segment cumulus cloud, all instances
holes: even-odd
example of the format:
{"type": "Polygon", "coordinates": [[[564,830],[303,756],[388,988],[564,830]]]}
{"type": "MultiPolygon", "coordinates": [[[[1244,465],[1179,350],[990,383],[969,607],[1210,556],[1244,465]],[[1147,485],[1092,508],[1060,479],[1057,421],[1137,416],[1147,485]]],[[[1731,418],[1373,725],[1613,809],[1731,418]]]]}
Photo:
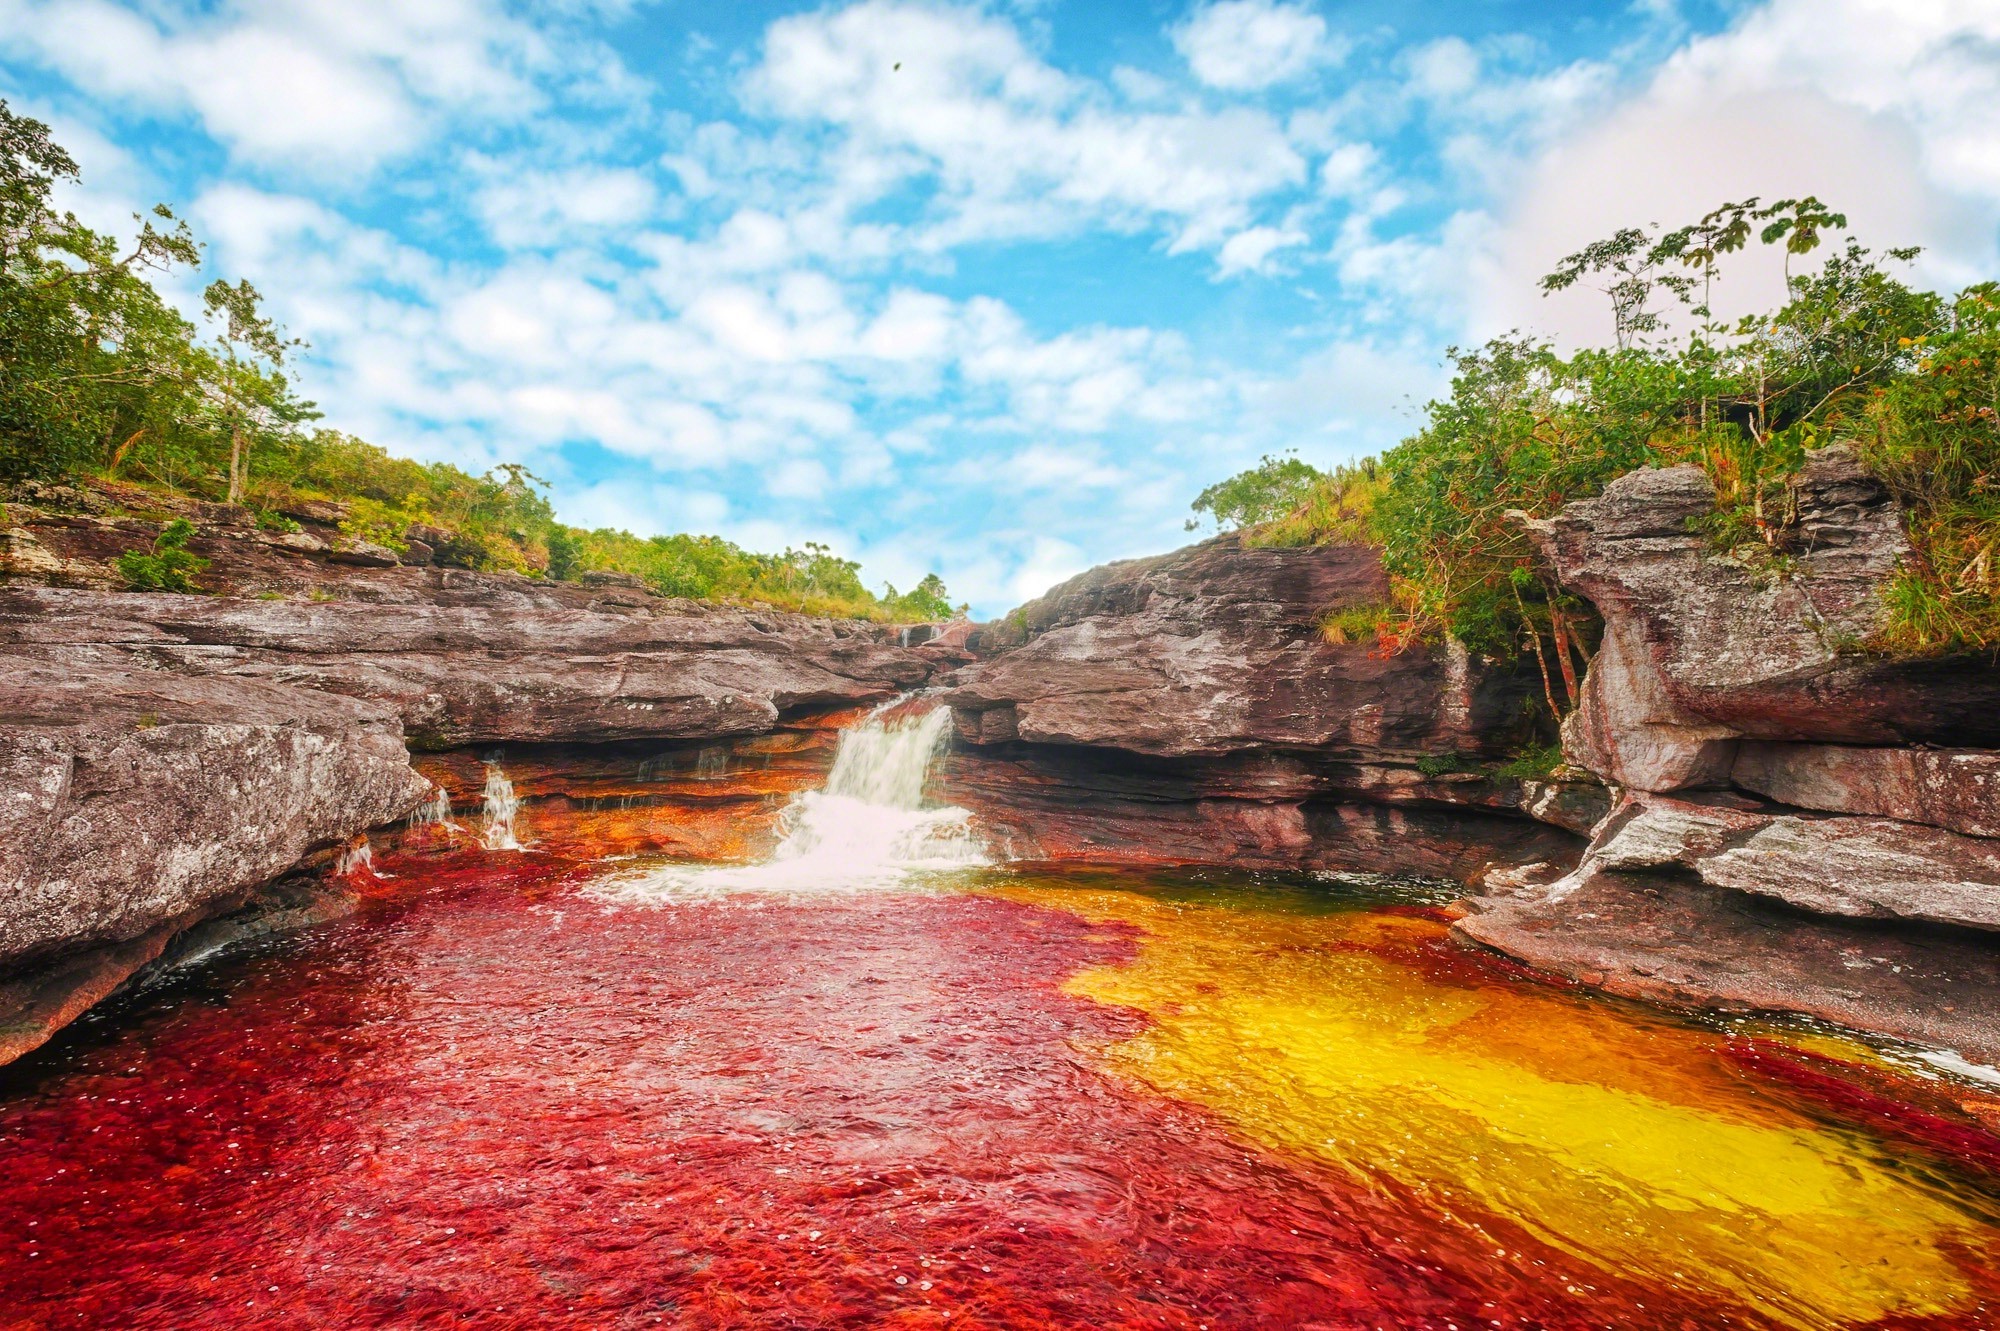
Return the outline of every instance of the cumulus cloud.
{"type": "Polygon", "coordinates": [[[0,51],[35,57],[94,95],[126,102],[158,114],[193,116],[212,137],[257,163],[322,172],[364,169],[414,149],[443,120],[464,116],[511,119],[530,114],[543,103],[542,81],[552,75],[552,48],[548,37],[487,0],[436,0],[420,5],[391,0],[244,0],[211,9],[150,6],[138,11],[101,0],[5,0],[0,5],[0,51]]]}
{"type": "Polygon", "coordinates": [[[762,61],[747,76],[746,87],[757,105],[791,121],[830,128],[843,136],[836,162],[858,199],[922,178],[935,187],[931,224],[918,233],[919,242],[936,249],[982,239],[1053,234],[1091,224],[1119,227],[1163,226],[1179,250],[1214,246],[1249,222],[1259,200],[1304,181],[1307,165],[1270,113],[1249,108],[1152,110],[1128,107],[1110,87],[1064,73],[1031,52],[1014,24],[980,11],[876,0],[845,8],[781,19],[766,34],[762,61]]]}
{"type": "Polygon", "coordinates": [[[1330,38],[1325,20],[1305,7],[1266,0],[1224,0],[1200,8],[1172,33],[1174,45],[1199,80],[1211,87],[1233,91],[1256,91],[1290,80],[1344,55],[1344,45],[1330,38]]]}
{"type": "MultiPolygon", "coordinates": [[[[1915,243],[1930,248],[1918,276],[1948,286],[1991,271],[1995,258],[1994,216],[2000,201],[2000,10],[1979,3],[1896,4],[1867,0],[1772,0],[1723,32],[1690,42],[1622,105],[1550,146],[1525,172],[1479,266],[1475,318],[1483,332],[1526,323],[1577,341],[1607,337],[1610,318],[1592,292],[1540,302],[1531,286],[1560,256],[1623,225],[1686,223],[1726,199],[1815,194],[1848,214],[1856,234],[1877,247],[1915,243]]],[[[1729,265],[1717,304],[1727,314],[1771,304],[1782,293],[1777,257],[1752,253],[1729,265]]]]}

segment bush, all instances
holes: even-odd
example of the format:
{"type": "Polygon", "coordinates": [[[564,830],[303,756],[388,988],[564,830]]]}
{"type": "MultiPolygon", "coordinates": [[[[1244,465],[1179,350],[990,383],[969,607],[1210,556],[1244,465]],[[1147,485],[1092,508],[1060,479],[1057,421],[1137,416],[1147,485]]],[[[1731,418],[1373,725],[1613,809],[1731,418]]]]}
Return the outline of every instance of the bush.
{"type": "Polygon", "coordinates": [[[191,579],[209,563],[184,549],[195,533],[193,525],[185,519],[175,519],[167,524],[152,544],[149,552],[129,551],[123,553],[116,559],[116,569],[132,589],[189,593],[197,591],[191,579]]]}

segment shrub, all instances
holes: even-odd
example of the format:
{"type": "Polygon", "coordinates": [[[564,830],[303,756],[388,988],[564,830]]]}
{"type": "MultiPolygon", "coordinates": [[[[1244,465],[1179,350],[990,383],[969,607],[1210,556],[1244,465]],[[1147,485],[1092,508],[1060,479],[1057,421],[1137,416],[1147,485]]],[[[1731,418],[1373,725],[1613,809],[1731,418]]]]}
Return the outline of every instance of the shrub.
{"type": "Polygon", "coordinates": [[[184,548],[196,532],[189,520],[177,518],[167,524],[153,542],[149,552],[126,551],[116,559],[116,569],[132,589],[190,593],[197,590],[192,581],[193,576],[208,566],[208,561],[192,554],[184,548]]]}

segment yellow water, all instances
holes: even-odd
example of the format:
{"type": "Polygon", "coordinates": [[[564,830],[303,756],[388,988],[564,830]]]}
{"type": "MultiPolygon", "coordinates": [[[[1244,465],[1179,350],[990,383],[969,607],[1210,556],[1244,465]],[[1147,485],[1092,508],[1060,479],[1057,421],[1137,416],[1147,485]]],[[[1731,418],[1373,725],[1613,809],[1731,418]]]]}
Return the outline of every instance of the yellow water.
{"type": "Polygon", "coordinates": [[[1693,1294],[1790,1327],[1849,1325],[1893,1315],[1958,1318],[1977,1300],[1954,1250],[1982,1265],[1996,1252],[1994,1220],[1981,1201],[1899,1161],[1870,1140],[1754,1090],[1719,1054],[1723,1034],[1436,960],[1446,927],[1439,919],[1369,910],[1314,911],[1283,895],[1183,895],[1028,883],[996,889],[1001,896],[1137,929],[1136,957],[1075,976],[1072,993],[1146,1013],[1144,1033],[1092,1052],[1112,1074],[1207,1109],[1259,1147],[1331,1164],[1368,1187],[1413,1198],[1493,1245],[1495,1263],[1535,1261],[1524,1234],[1608,1276],[1693,1294]]]}

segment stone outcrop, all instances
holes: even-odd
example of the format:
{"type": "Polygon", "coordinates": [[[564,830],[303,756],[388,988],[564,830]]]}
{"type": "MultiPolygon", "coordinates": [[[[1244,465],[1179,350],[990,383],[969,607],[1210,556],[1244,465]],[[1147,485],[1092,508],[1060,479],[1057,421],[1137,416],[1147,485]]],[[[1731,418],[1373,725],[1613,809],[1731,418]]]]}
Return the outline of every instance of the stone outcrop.
{"type": "MultiPolygon", "coordinates": [[[[902,646],[893,628],[669,600],[620,579],[581,585],[410,564],[309,532],[264,532],[226,512],[206,514],[203,583],[257,595],[182,595],[101,590],[109,558],[152,539],[136,521],[84,511],[36,519],[28,536],[47,557],[24,568],[17,541],[0,594],[0,1021],[0,1062],[18,1055],[171,949],[189,928],[293,889],[268,886],[294,872],[322,869],[344,845],[403,816],[442,784],[464,825],[475,824],[487,758],[512,769],[532,839],[545,851],[593,856],[642,850],[737,858],[760,850],[786,796],[819,780],[831,759],[830,719],[924,683],[948,652],[902,646]]],[[[298,518],[333,521],[338,514],[300,505],[298,518]]]]}
{"type": "Polygon", "coordinates": [[[773,728],[782,713],[881,700],[927,680],[930,664],[896,645],[892,629],[799,616],[602,593],[509,576],[404,567],[375,587],[398,595],[362,601],[262,600],[21,587],[0,591],[0,649],[59,661],[83,655],[129,659],[133,668],[194,676],[225,675],[300,686],[384,704],[399,716],[415,747],[430,749],[501,742],[601,742],[756,734],[773,728]]]}
{"type": "Polygon", "coordinates": [[[1564,585],[1590,598],[1604,618],[1603,642],[1563,736],[1568,762],[1598,774],[1617,795],[1578,868],[1562,878],[1512,884],[1458,926],[1464,937],[1616,992],[1701,1006],[1799,1012],[1911,1037],[2000,1051],[2000,992],[1991,930],[2000,928],[2000,758],[2000,738],[2000,668],[1985,658],[1901,659],[1868,649],[1888,616],[1884,593],[1909,553],[1902,512],[1845,447],[1811,454],[1769,527],[1769,550],[1720,554],[1698,528],[1715,503],[1707,478],[1692,466],[1633,473],[1532,528],[1564,585]]]}
{"type": "Polygon", "coordinates": [[[942,794],[973,809],[990,838],[1018,859],[1144,863],[1229,863],[1246,867],[1383,869],[1464,877],[1489,864],[1523,856],[1574,860],[1577,842],[1523,817],[1522,804],[1535,798],[1575,806],[1550,790],[1492,777],[1497,758],[1519,740],[1527,678],[1451,650],[1387,652],[1371,642],[1335,642],[1320,627],[1329,613],[1384,604],[1389,588],[1375,553],[1358,545],[1258,550],[1225,536],[1157,558],[1116,563],[1083,574],[967,639],[979,659],[951,677],[948,693],[961,742],[945,767],[942,794]]]}
{"type": "Polygon", "coordinates": [[[1470,913],[1453,927],[1461,936],[1588,987],[1643,1001],[1736,1014],[1791,1013],[1954,1050],[1978,1062],[2000,1064],[2000,951],[1989,936],[1939,929],[1887,929],[1866,922],[1799,914],[1762,897],[1708,886],[1683,873],[1621,873],[1599,872],[1553,900],[1537,887],[1467,901],[1470,913]]]}
{"type": "Polygon", "coordinates": [[[319,851],[407,813],[430,788],[409,767],[397,718],[383,707],[249,679],[179,677],[134,669],[126,658],[73,657],[59,661],[0,656],[0,970],[13,1010],[0,1013],[0,1062],[26,1051],[162,951],[177,932],[226,909],[319,851]]]}

